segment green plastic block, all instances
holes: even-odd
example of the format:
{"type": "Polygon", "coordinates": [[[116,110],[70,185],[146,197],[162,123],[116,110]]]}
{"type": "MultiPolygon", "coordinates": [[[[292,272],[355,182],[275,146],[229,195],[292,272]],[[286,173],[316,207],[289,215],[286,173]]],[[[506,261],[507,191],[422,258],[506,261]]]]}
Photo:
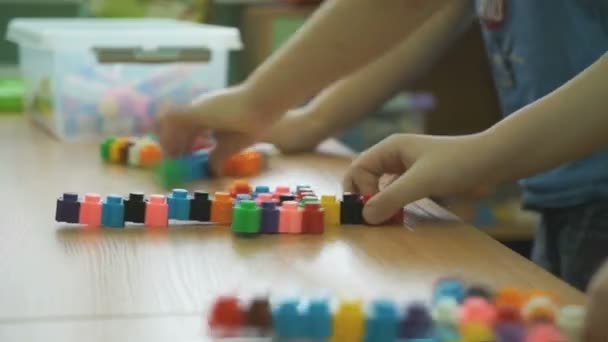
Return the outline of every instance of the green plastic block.
{"type": "Polygon", "coordinates": [[[110,154],[110,148],[112,144],[115,140],[116,138],[112,136],[107,138],[100,144],[100,155],[103,161],[106,162],[109,160],[110,154]]]}
{"type": "Polygon", "coordinates": [[[156,169],[157,178],[161,185],[167,188],[171,188],[180,187],[185,182],[186,170],[184,166],[180,160],[171,160],[167,159],[160,162],[156,169]]]}
{"type": "Polygon", "coordinates": [[[304,207],[305,203],[310,202],[317,202],[320,200],[316,197],[312,196],[305,196],[300,200],[299,205],[300,207],[304,207]]]}
{"type": "Polygon", "coordinates": [[[0,113],[15,113],[15,114],[23,112],[23,99],[25,92],[25,86],[22,80],[15,79],[0,79],[0,113]]]}
{"type": "Polygon", "coordinates": [[[242,200],[233,210],[233,216],[231,228],[234,233],[241,234],[256,234],[260,232],[261,218],[261,208],[259,208],[253,200],[242,200]]]}

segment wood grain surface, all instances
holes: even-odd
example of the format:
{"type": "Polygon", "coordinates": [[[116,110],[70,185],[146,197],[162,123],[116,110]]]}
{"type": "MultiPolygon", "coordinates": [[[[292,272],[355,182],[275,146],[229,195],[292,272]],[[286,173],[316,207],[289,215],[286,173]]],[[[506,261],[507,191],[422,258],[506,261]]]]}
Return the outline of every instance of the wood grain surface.
{"type": "MultiPolygon", "coordinates": [[[[492,286],[510,285],[542,288],[555,292],[566,303],[583,303],[585,296],[472,227],[466,225],[426,199],[407,207],[407,227],[332,227],[322,236],[263,236],[252,239],[235,238],[227,228],[199,225],[152,231],[141,228],[121,230],[86,230],[54,222],[55,199],[64,191],[126,194],[131,191],[161,192],[148,171],[104,165],[99,160],[97,144],[66,144],[58,141],[20,117],[0,118],[0,290],[0,341],[54,340],[73,341],[147,340],[206,340],[200,331],[206,309],[217,295],[236,292],[248,295],[267,292],[278,295],[299,291],[307,295],[323,291],[338,297],[355,296],[366,298],[389,296],[399,299],[426,298],[434,280],[441,276],[454,275],[492,286]]],[[[250,180],[255,184],[310,184],[319,193],[341,193],[340,180],[349,159],[333,145],[316,154],[290,157],[273,156],[267,172],[250,180]]],[[[192,183],[189,189],[225,190],[231,179],[192,183]]]]}

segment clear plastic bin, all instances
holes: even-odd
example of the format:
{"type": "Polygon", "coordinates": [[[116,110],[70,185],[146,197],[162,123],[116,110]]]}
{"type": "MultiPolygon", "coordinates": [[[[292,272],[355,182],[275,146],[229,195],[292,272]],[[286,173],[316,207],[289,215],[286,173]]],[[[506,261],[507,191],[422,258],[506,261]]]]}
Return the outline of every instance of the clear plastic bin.
{"type": "Polygon", "coordinates": [[[19,18],[11,21],[7,31],[7,39],[19,45],[20,69],[27,89],[24,98],[26,111],[38,122],[62,139],[79,141],[98,138],[113,134],[120,135],[141,134],[155,129],[159,113],[171,107],[187,104],[200,94],[227,87],[228,52],[242,47],[238,29],[164,19],[39,19],[19,18]]]}

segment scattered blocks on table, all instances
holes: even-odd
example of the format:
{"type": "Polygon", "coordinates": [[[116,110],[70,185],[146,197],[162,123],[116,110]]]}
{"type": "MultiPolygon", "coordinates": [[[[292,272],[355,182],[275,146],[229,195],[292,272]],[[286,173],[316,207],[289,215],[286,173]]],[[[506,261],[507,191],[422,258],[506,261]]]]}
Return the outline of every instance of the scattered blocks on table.
{"type": "Polygon", "coordinates": [[[216,192],[211,207],[211,222],[219,224],[227,225],[231,223],[232,219],[233,201],[229,194],[225,192],[216,192]]]}
{"type": "Polygon", "coordinates": [[[137,159],[139,159],[139,163],[134,166],[140,166],[146,168],[153,167],[157,165],[162,159],[162,153],[161,149],[159,145],[150,141],[146,141],[139,148],[139,155],[137,159]]]}
{"type": "Polygon", "coordinates": [[[237,195],[241,194],[245,194],[250,195],[252,191],[251,185],[245,180],[243,179],[238,179],[233,182],[229,189],[230,196],[234,198],[236,198],[237,195]]]}
{"type": "Polygon", "coordinates": [[[74,193],[65,193],[57,199],[55,219],[58,222],[75,223],[79,223],[80,207],[80,203],[78,199],[78,195],[74,193]]]}
{"type": "Polygon", "coordinates": [[[269,194],[271,198],[272,196],[272,194],[270,192],[270,188],[267,186],[261,185],[257,185],[259,186],[256,186],[254,191],[253,194],[253,198],[256,199],[261,194],[269,194]]]}
{"type": "Polygon", "coordinates": [[[100,144],[100,155],[102,160],[106,162],[110,161],[110,150],[111,146],[116,138],[112,136],[107,138],[100,144]]]}
{"type": "Polygon", "coordinates": [[[288,195],[290,194],[290,190],[289,186],[281,185],[280,185],[276,187],[274,192],[273,193],[273,198],[278,200],[279,199],[281,195],[288,195]]]}
{"type": "Polygon", "coordinates": [[[101,223],[102,209],[101,196],[97,194],[91,193],[87,193],[84,197],[84,201],[80,205],[79,219],[79,223],[92,227],[97,227],[101,226],[102,222],[101,223]]]}
{"type": "Polygon", "coordinates": [[[145,220],[145,225],[152,228],[160,228],[168,226],[169,212],[169,208],[164,195],[156,194],[150,196],[147,203],[146,207],[145,220]]]}
{"type": "Polygon", "coordinates": [[[124,200],[125,212],[125,222],[140,223],[144,223],[145,221],[146,204],[144,200],[144,194],[140,192],[133,192],[129,194],[128,198],[124,200]]]}
{"type": "Polygon", "coordinates": [[[208,193],[203,191],[195,191],[193,196],[190,200],[190,220],[195,221],[206,222],[210,221],[211,207],[211,202],[208,193]]]}
{"type": "MultiPolygon", "coordinates": [[[[519,309],[513,308],[518,314],[504,317],[496,316],[495,320],[487,319],[486,312],[498,311],[498,305],[480,296],[470,296],[461,304],[452,296],[442,296],[429,307],[421,301],[413,300],[401,304],[388,299],[378,299],[365,303],[357,300],[333,301],[323,298],[313,298],[309,299],[293,297],[275,301],[262,297],[256,297],[249,301],[241,300],[236,297],[220,297],[212,304],[211,313],[207,319],[212,336],[243,338],[252,341],[263,341],[255,338],[261,336],[273,340],[373,342],[453,342],[457,341],[478,342],[496,341],[507,342],[582,342],[585,311],[584,306],[565,306],[560,309],[557,321],[547,320],[532,323],[507,317],[522,317],[526,307],[534,306],[535,298],[547,298],[553,307],[559,308],[558,304],[548,297],[537,295],[526,299],[519,309]]],[[[465,292],[475,292],[471,285],[461,283],[465,292]]],[[[443,292],[433,288],[433,295],[443,292]]],[[[437,282],[435,288],[443,283],[437,282]]]]}
{"type": "Polygon", "coordinates": [[[301,233],[302,229],[302,210],[299,206],[297,202],[293,201],[288,201],[284,202],[279,210],[280,214],[279,221],[279,232],[289,234],[297,234],[301,233]]]}
{"type": "Polygon", "coordinates": [[[358,194],[350,193],[345,193],[342,200],[340,210],[341,217],[340,222],[344,225],[358,225],[363,223],[362,214],[363,206],[363,202],[358,194]]]}
{"type": "Polygon", "coordinates": [[[238,234],[255,234],[259,233],[261,221],[261,210],[253,200],[243,200],[234,207],[231,230],[238,234]]]}
{"type": "Polygon", "coordinates": [[[187,190],[183,189],[174,189],[171,194],[167,195],[167,202],[169,209],[169,219],[181,220],[185,221],[189,220],[190,216],[190,199],[187,190]]]}
{"type": "Polygon", "coordinates": [[[325,230],[324,213],[323,209],[320,206],[319,202],[313,201],[315,202],[306,202],[303,209],[302,214],[302,233],[307,234],[323,234],[325,230]]]}
{"type": "Polygon", "coordinates": [[[259,193],[256,197],[255,195],[255,200],[257,205],[261,205],[263,202],[268,201],[274,201],[273,196],[271,193],[259,193]]]}
{"type": "Polygon", "coordinates": [[[106,227],[119,228],[124,227],[125,220],[124,219],[124,207],[123,198],[118,195],[108,195],[104,201],[102,205],[102,225],[106,227]]]}
{"type": "Polygon", "coordinates": [[[232,177],[249,177],[260,173],[264,166],[264,156],[260,152],[253,150],[246,150],[234,155],[225,161],[223,167],[223,174],[232,177]]]}

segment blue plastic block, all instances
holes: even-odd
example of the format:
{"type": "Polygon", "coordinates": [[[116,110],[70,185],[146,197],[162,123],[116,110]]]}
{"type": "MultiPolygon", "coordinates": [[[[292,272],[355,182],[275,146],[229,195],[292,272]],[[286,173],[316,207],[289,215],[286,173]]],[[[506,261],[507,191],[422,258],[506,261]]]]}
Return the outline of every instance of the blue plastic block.
{"type": "Polygon", "coordinates": [[[315,339],[322,339],[331,337],[332,316],[328,301],[324,299],[315,299],[310,302],[306,315],[306,335],[305,337],[315,339]]]}
{"type": "Polygon", "coordinates": [[[55,220],[58,222],[75,223],[79,223],[79,219],[80,203],[78,199],[78,195],[75,193],[65,193],[57,199],[55,220]]]}
{"type": "Polygon", "coordinates": [[[371,314],[366,323],[366,329],[365,342],[392,342],[397,339],[399,328],[399,315],[397,307],[392,301],[386,300],[377,300],[372,303],[371,314]]]}
{"type": "Polygon", "coordinates": [[[242,201],[245,200],[252,200],[252,196],[249,194],[237,194],[234,205],[236,206],[237,205],[242,201]]]}
{"type": "Polygon", "coordinates": [[[183,189],[174,189],[171,194],[167,195],[167,201],[169,209],[169,219],[183,220],[185,221],[190,219],[190,199],[188,195],[188,191],[183,189]]]}
{"type": "Polygon", "coordinates": [[[270,188],[267,186],[256,186],[253,195],[254,199],[256,198],[258,194],[263,193],[270,193],[270,188]]]}
{"type": "Polygon", "coordinates": [[[462,282],[456,279],[444,279],[439,281],[438,281],[434,288],[433,293],[433,303],[435,304],[443,297],[450,297],[455,299],[458,303],[462,303],[465,295],[465,288],[462,282]]]}
{"type": "Polygon", "coordinates": [[[190,172],[190,176],[192,180],[198,180],[207,178],[209,174],[209,156],[208,151],[204,150],[195,151],[191,156],[190,172]]]}
{"type": "Polygon", "coordinates": [[[274,234],[278,233],[279,223],[279,217],[280,213],[277,207],[277,203],[274,201],[266,201],[262,203],[262,215],[260,229],[261,233],[266,234],[274,234]]]}
{"type": "Polygon", "coordinates": [[[303,337],[305,334],[305,326],[301,315],[298,309],[298,301],[294,300],[287,300],[280,304],[280,306],[273,312],[273,323],[277,337],[282,338],[294,338],[303,337]]]}
{"type": "Polygon", "coordinates": [[[102,225],[108,227],[120,228],[124,227],[124,207],[123,198],[118,195],[108,195],[102,204],[102,225]]]}

